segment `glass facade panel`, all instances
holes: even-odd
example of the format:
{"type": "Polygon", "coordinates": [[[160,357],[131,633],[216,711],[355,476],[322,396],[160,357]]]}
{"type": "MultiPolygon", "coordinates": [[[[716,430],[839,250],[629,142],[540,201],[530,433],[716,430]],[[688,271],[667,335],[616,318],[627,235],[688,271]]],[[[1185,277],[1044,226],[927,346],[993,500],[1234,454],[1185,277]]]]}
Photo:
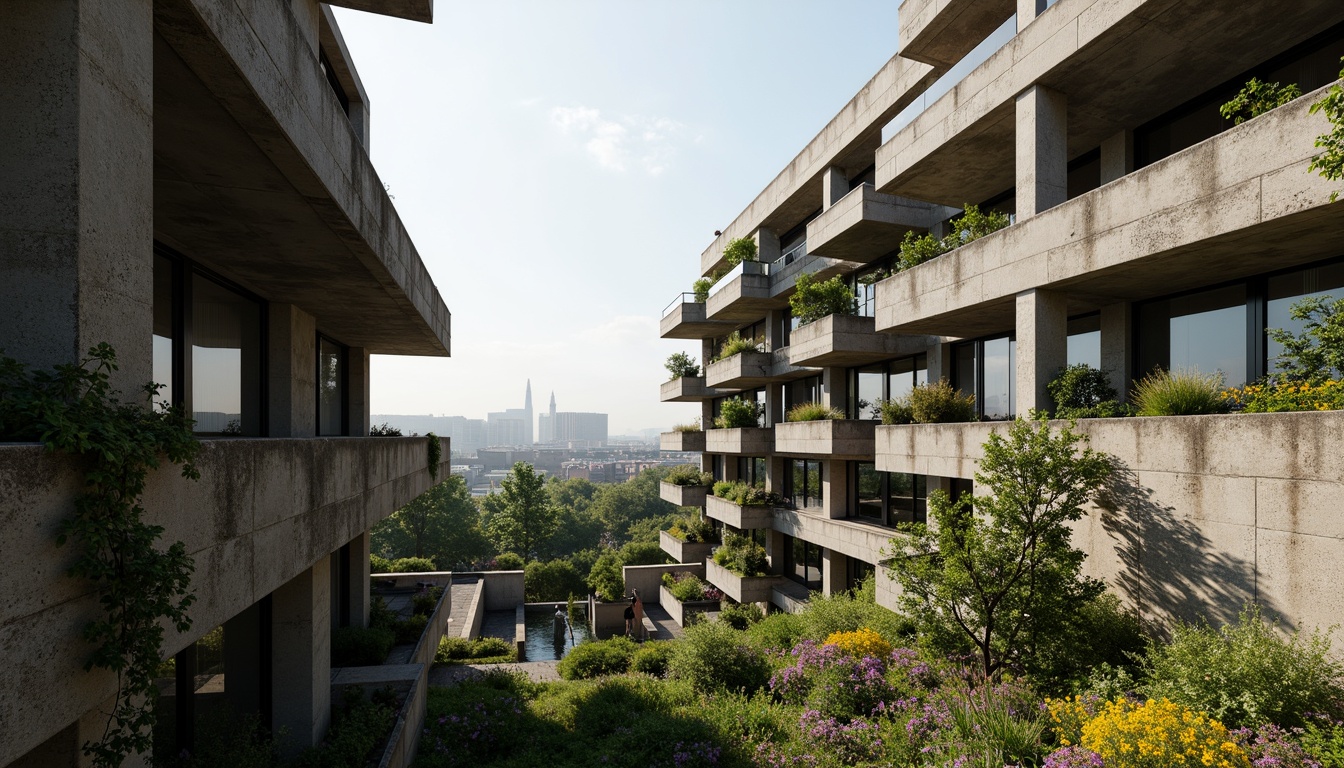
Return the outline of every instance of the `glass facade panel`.
{"type": "MultiPolygon", "coordinates": [[[[1335,299],[1344,298],[1344,262],[1307,269],[1269,278],[1267,284],[1266,327],[1270,329],[1283,329],[1299,335],[1303,330],[1306,323],[1291,318],[1291,306],[1304,298],[1329,296],[1335,299]]],[[[1274,372],[1280,370],[1276,360],[1282,353],[1282,346],[1271,339],[1267,339],[1267,370],[1274,372]]]]}
{"type": "Polygon", "coordinates": [[[802,539],[786,536],[786,562],[785,573],[788,578],[806,586],[810,589],[821,589],[821,551],[819,545],[808,542],[802,539]]]}
{"type": "Polygon", "coordinates": [[[1241,386],[1248,378],[1247,286],[1241,284],[1148,303],[1139,307],[1138,374],[1145,375],[1156,369],[1197,371],[1203,373],[1222,372],[1226,386],[1241,386]]]}
{"type": "Polygon", "coordinates": [[[821,376],[814,376],[780,384],[783,395],[782,402],[785,413],[796,405],[821,401],[821,376]]]}
{"type": "Polygon", "coordinates": [[[319,338],[318,347],[318,435],[346,435],[346,348],[325,338],[319,338]]]}
{"type": "Polygon", "coordinates": [[[762,457],[738,457],[737,461],[738,467],[738,479],[750,485],[764,487],[766,478],[766,459],[762,457]]]}
{"type": "Polygon", "coordinates": [[[850,462],[851,482],[850,511],[852,516],[892,526],[906,522],[926,522],[927,476],[876,471],[874,463],[864,462],[850,462]]]}
{"type": "Polygon", "coordinates": [[[875,464],[868,462],[855,462],[855,479],[856,497],[853,509],[857,517],[880,521],[883,517],[883,474],[875,469],[875,464]]]}
{"type": "Polygon", "coordinates": [[[175,276],[176,264],[169,258],[156,254],[154,258],[153,289],[152,375],[154,383],[162,385],[153,399],[156,405],[171,405],[177,402],[174,381],[176,338],[175,319],[178,315],[178,311],[175,287],[175,276]]]}
{"type": "Polygon", "coordinates": [[[1068,320],[1067,354],[1067,365],[1085,364],[1095,369],[1101,369],[1100,314],[1092,315],[1068,320]]]}
{"type": "Polygon", "coordinates": [[[853,370],[850,390],[848,418],[880,420],[879,401],[883,399],[886,370],[886,365],[875,365],[853,370]]]}
{"type": "Polygon", "coordinates": [[[928,377],[926,355],[921,355],[900,359],[892,362],[889,367],[887,399],[895,399],[904,397],[916,386],[928,384],[928,377]]]}
{"type": "Polygon", "coordinates": [[[1015,375],[1014,364],[1015,340],[1005,337],[983,341],[983,394],[981,398],[982,414],[986,419],[1011,419],[1015,413],[1013,392],[1015,375]]]}
{"type": "Polygon", "coordinates": [[[262,391],[261,307],[257,302],[240,295],[199,274],[192,278],[192,408],[197,432],[218,434],[261,435],[262,391]]]}
{"type": "Polygon", "coordinates": [[[926,522],[926,509],[927,485],[925,476],[902,473],[889,473],[889,505],[888,524],[893,526],[901,523],[926,522]]]}
{"type": "Polygon", "coordinates": [[[969,343],[959,344],[954,347],[954,377],[953,385],[963,394],[978,395],[978,362],[977,345],[974,341],[969,343]]]}
{"type": "Polygon", "coordinates": [[[822,502],[821,495],[821,487],[822,471],[820,461],[795,459],[790,461],[790,468],[788,480],[790,485],[788,494],[795,509],[802,509],[820,507],[822,502]]]}

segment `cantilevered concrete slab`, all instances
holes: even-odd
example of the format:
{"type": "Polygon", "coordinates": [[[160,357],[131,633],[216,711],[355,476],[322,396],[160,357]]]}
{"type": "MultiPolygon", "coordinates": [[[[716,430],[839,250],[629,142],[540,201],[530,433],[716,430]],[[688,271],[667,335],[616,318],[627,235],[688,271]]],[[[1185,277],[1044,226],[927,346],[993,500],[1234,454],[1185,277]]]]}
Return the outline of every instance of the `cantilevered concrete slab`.
{"type": "Polygon", "coordinates": [[[925,63],[942,70],[952,67],[1014,14],[1017,9],[1017,0],[904,0],[898,9],[900,23],[898,33],[900,56],[925,63]]]}
{"type": "Polygon", "coordinates": [[[732,330],[732,323],[724,321],[710,321],[705,318],[706,304],[702,302],[683,301],[673,304],[660,320],[660,338],[701,339],[722,335],[732,330]]]}
{"type": "Polygon", "coordinates": [[[705,376],[693,377],[688,376],[670,380],[660,385],[660,402],[699,402],[717,397],[721,394],[717,389],[705,386],[705,376]]]}
{"type": "Polygon", "coordinates": [[[793,365],[815,367],[850,367],[907,355],[919,354],[938,341],[937,337],[919,335],[913,336],[875,333],[875,318],[850,315],[832,315],[792,330],[787,350],[788,358],[793,365]]]}
{"type": "Polygon", "coordinates": [[[1344,4],[1328,0],[1305,0],[1293,3],[1210,3],[1181,0],[1152,0],[1118,3],[1107,0],[1060,0],[887,142],[877,153],[876,185],[879,191],[956,206],[985,199],[1015,187],[1015,98],[1036,83],[1066,95],[1068,103],[1068,157],[1072,159],[1095,148],[1113,134],[1143,124],[1283,50],[1344,19],[1344,4]]]}
{"type": "Polygon", "coordinates": [[[740,274],[717,285],[705,304],[706,317],[712,321],[748,321],[761,318],[769,310],[785,306],[787,302],[774,296],[770,274],[740,274]]]}
{"type": "Polygon", "coordinates": [[[705,371],[705,382],[707,386],[728,391],[750,389],[770,382],[775,361],[772,353],[748,350],[725,359],[709,363],[705,371]]]}
{"type": "Polygon", "coordinates": [[[823,456],[830,460],[872,460],[874,449],[874,430],[877,422],[864,420],[836,419],[776,424],[775,429],[775,454],[788,456],[813,457],[823,456]]]}
{"type": "Polygon", "coordinates": [[[432,23],[434,0],[325,0],[330,5],[426,23],[432,23]]]}
{"type": "Polygon", "coordinates": [[[1324,88],[1066,203],[878,283],[876,330],[904,333],[931,333],[969,337],[1013,329],[1017,293],[1041,287],[1067,293],[1069,315],[1090,311],[1115,302],[1141,300],[1302,264],[1339,254],[1344,205],[1329,204],[1329,195],[1340,187],[1307,170],[1317,137],[1330,127],[1322,115],[1309,115],[1309,105],[1328,89],[1324,88]]]}
{"type": "Polygon", "coordinates": [[[704,432],[705,437],[704,452],[738,455],[765,456],[773,451],[773,430],[769,428],[752,428],[710,429],[704,432]]]}
{"type": "Polygon", "coordinates": [[[907,232],[927,230],[936,223],[956,214],[957,210],[906,199],[877,192],[873,185],[863,184],[851,191],[810,223],[807,228],[808,253],[849,262],[868,263],[891,253],[899,248],[900,241],[907,232]]]}

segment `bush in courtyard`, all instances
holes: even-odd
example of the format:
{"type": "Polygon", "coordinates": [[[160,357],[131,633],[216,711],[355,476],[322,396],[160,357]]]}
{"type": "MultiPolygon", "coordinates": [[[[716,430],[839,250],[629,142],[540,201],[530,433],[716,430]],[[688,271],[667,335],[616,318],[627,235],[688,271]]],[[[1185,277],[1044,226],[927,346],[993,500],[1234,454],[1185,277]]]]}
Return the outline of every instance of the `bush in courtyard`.
{"type": "Polygon", "coordinates": [[[853,291],[839,275],[824,281],[817,281],[812,273],[801,273],[797,276],[795,292],[789,298],[792,317],[802,326],[833,314],[852,315],[857,311],[857,301],[853,291]]]}
{"type": "Polygon", "coordinates": [[[535,561],[527,564],[524,577],[525,589],[525,599],[529,602],[553,602],[566,600],[571,595],[582,595],[587,593],[587,585],[583,574],[567,559],[557,559],[545,562],[535,561]]]}
{"type": "Polygon", "coordinates": [[[759,421],[763,411],[762,405],[754,400],[745,400],[740,397],[734,397],[722,402],[720,406],[720,414],[714,420],[714,428],[750,428],[759,426],[759,421]]]}
{"type": "Polygon", "coordinates": [[[818,403],[801,403],[790,408],[786,415],[786,422],[797,422],[844,419],[844,413],[833,407],[818,403]]]}
{"type": "Polygon", "coordinates": [[[606,640],[589,640],[581,643],[570,650],[557,664],[557,673],[565,680],[589,679],[607,675],[623,674],[629,670],[637,647],[630,638],[619,636],[606,640]]]}
{"type": "Polygon", "coordinates": [[[857,658],[868,656],[879,658],[884,658],[890,655],[893,649],[891,644],[883,638],[881,634],[870,628],[864,627],[858,630],[834,632],[827,636],[824,645],[835,645],[841,650],[857,658]]]}
{"type": "Polygon", "coordinates": [[[962,393],[953,387],[945,379],[940,381],[914,387],[906,397],[912,420],[916,423],[928,424],[935,423],[952,423],[973,421],[976,417],[975,400],[974,395],[962,393]]]}
{"type": "Polygon", "coordinates": [[[1137,416],[1160,416],[1193,415],[1226,413],[1231,405],[1222,395],[1223,377],[1221,373],[1203,374],[1196,371],[1166,371],[1158,369],[1134,384],[1131,400],[1137,416]]]}
{"type": "Polygon", "coordinates": [[[293,764],[294,768],[363,768],[375,750],[383,745],[393,726],[396,712],[387,704],[364,700],[358,688],[347,689],[347,700],[339,710],[334,711],[331,725],[321,745],[304,751],[293,764]]]}
{"type": "Polygon", "coordinates": [[[369,627],[382,627],[390,630],[394,628],[399,617],[397,613],[389,608],[381,596],[374,596],[372,600],[370,608],[369,627]]]}
{"type": "Polygon", "coordinates": [[[892,645],[903,644],[915,635],[915,626],[909,619],[877,604],[875,576],[869,574],[853,592],[843,591],[830,595],[812,594],[806,610],[798,615],[801,636],[817,641],[823,641],[834,634],[853,632],[866,628],[873,630],[892,645]]]}
{"type": "Polygon", "coordinates": [[[437,606],[439,601],[442,596],[444,591],[444,587],[429,587],[431,588],[421,590],[412,596],[412,606],[413,614],[420,615],[431,615],[437,606]]]}
{"type": "Polygon", "coordinates": [[[331,647],[331,666],[338,667],[371,666],[381,665],[387,658],[396,640],[394,631],[384,627],[341,627],[332,632],[331,647]]]}
{"type": "Polygon", "coordinates": [[[599,599],[608,602],[620,601],[624,596],[625,588],[622,568],[624,564],[619,554],[613,551],[609,551],[602,554],[594,564],[588,576],[587,585],[599,599]]]}
{"type": "Polygon", "coordinates": [[[633,655],[631,661],[631,670],[661,678],[666,674],[669,662],[675,647],[675,643],[668,641],[651,641],[643,644],[633,655]]]}
{"type": "Polygon", "coordinates": [[[406,557],[391,561],[389,565],[389,573],[428,573],[437,571],[435,564],[430,558],[420,557],[406,557]]]}
{"type": "Polygon", "coordinates": [[[691,572],[678,572],[676,573],[663,573],[662,578],[662,583],[673,597],[680,602],[689,602],[705,600],[705,583],[691,572]]]}
{"type": "Polygon", "coordinates": [[[1320,761],[1322,768],[1344,768],[1344,723],[1328,716],[1315,716],[1306,723],[1300,736],[1300,741],[1307,752],[1320,761]]]}
{"type": "Polygon", "coordinates": [[[1224,119],[1232,120],[1235,126],[1294,100],[1302,95],[1301,87],[1294,83],[1282,86],[1278,82],[1266,83],[1256,78],[1251,78],[1246,84],[1232,99],[1220,106],[1219,110],[1224,119]]]}
{"type": "Polygon", "coordinates": [[[676,352],[669,356],[665,362],[665,367],[670,375],[669,381],[684,377],[695,377],[699,375],[699,366],[695,359],[683,352],[676,352]]]}
{"type": "Polygon", "coordinates": [[[1236,409],[1249,413],[1260,413],[1337,410],[1344,409],[1344,380],[1328,380],[1319,384],[1305,383],[1294,383],[1280,379],[1269,378],[1259,383],[1226,390],[1220,395],[1236,409]]]}
{"type": "Polygon", "coordinates": [[[719,613],[719,621],[726,623],[734,629],[740,631],[746,630],[749,626],[764,619],[764,614],[758,605],[754,603],[735,603],[721,606],[719,613]]]}
{"type": "Polygon", "coordinates": [[[702,471],[696,466],[692,464],[682,464],[671,468],[663,479],[664,482],[684,487],[699,486],[708,486],[714,484],[712,473],[702,471]]]}
{"type": "Polygon", "coordinates": [[[1054,403],[1054,416],[1063,419],[1104,418],[1127,415],[1125,407],[1118,402],[1118,393],[1110,384],[1107,372],[1082,364],[1074,364],[1061,369],[1053,380],[1047,384],[1047,390],[1054,403]]]}
{"type": "Polygon", "coordinates": [[[370,554],[370,574],[383,574],[392,572],[392,560],[388,558],[373,554],[370,554]]]}
{"type": "Polygon", "coordinates": [[[722,690],[752,692],[764,686],[769,676],[769,665],[763,654],[749,644],[744,636],[727,625],[719,622],[702,622],[686,628],[684,639],[677,643],[667,669],[672,678],[688,681],[698,692],[709,693],[722,690]]]}
{"type": "Polygon", "coordinates": [[[668,533],[681,541],[689,543],[706,543],[715,541],[717,536],[713,523],[708,519],[697,514],[677,521],[668,529],[668,533]]]}
{"type": "Polygon", "coordinates": [[[799,615],[786,612],[776,612],[769,615],[759,622],[748,627],[746,634],[753,644],[762,649],[770,651],[784,651],[793,647],[804,635],[805,630],[803,620],[799,615]]]}
{"type": "Polygon", "coordinates": [[[762,351],[762,343],[755,338],[744,337],[737,331],[732,331],[724,340],[719,349],[715,362],[722,361],[747,351],[762,351]]]}
{"type": "Polygon", "coordinates": [[[1308,713],[1325,713],[1339,717],[1344,696],[1341,680],[1344,666],[1331,655],[1329,635],[1314,633],[1305,636],[1296,631],[1284,637],[1276,626],[1263,620],[1257,607],[1244,609],[1236,622],[1216,629],[1204,624],[1178,624],[1173,628],[1171,643],[1151,645],[1142,662],[1148,680],[1140,690],[1149,697],[1167,699],[1206,713],[1231,727],[1254,726],[1270,723],[1288,727],[1305,725],[1308,713]]]}
{"type": "Polygon", "coordinates": [[[895,698],[896,691],[886,677],[887,656],[855,656],[835,645],[803,640],[792,649],[785,665],[775,671],[768,683],[773,693],[787,703],[805,706],[820,712],[823,717],[834,718],[844,721],[873,714],[881,702],[895,698]]]}
{"type": "Polygon", "coordinates": [[[1073,621],[1058,627],[1052,642],[1038,645],[1030,664],[1040,688],[1051,693],[1106,687],[1093,691],[1113,699],[1116,694],[1134,691],[1132,673],[1137,665],[1134,659],[1144,651],[1146,642],[1139,620],[1135,614],[1123,606],[1115,595],[1108,592],[1101,594],[1078,607],[1073,621]],[[1097,675],[1111,677],[1105,681],[1097,675]]]}
{"type": "Polygon", "coordinates": [[[516,658],[516,646],[501,638],[493,637],[481,637],[470,640],[459,637],[443,637],[435,654],[434,664],[473,663],[483,661],[495,662],[512,661],[516,658]]]}
{"type": "Polygon", "coordinates": [[[951,681],[934,694],[923,712],[912,718],[910,729],[924,756],[934,758],[933,765],[971,765],[978,766],[1037,765],[1046,750],[1043,743],[1045,725],[1035,693],[1020,680],[1006,679],[998,682],[977,681],[974,685],[963,681],[951,681]]]}
{"type": "Polygon", "coordinates": [[[398,620],[394,628],[396,644],[401,645],[417,644],[428,625],[429,616],[421,614],[415,614],[408,618],[398,620]]]}
{"type": "Polygon", "coordinates": [[[632,541],[623,545],[618,552],[623,565],[633,566],[644,565],[658,565],[670,562],[666,553],[662,551],[657,541],[632,541]]]}

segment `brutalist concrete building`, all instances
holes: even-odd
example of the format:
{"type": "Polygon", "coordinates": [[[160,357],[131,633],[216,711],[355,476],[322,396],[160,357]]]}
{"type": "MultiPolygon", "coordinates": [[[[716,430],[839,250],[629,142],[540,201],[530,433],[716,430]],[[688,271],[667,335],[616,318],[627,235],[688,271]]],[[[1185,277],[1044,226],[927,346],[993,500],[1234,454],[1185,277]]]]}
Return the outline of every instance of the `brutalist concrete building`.
{"type": "MultiPolygon", "coordinates": [[[[330,719],[329,641],[334,627],[365,624],[369,607],[369,528],[431,485],[426,438],[369,438],[369,354],[448,355],[450,315],[368,158],[370,103],[328,5],[312,1],[243,3],[214,0],[11,0],[0,10],[0,349],[35,368],[78,361],[91,346],[108,341],[119,355],[113,383],[131,395],[150,379],[166,385],[159,397],[186,409],[203,439],[198,483],[167,468],[152,474],[143,500],[150,521],[165,528],[164,541],[183,541],[194,560],[192,630],[167,633],[165,655],[184,660],[202,634],[224,627],[223,696],[234,711],[260,713],[263,723],[287,732],[291,749],[319,742],[330,719]]],[[[105,671],[86,672],[81,628],[99,609],[85,582],[65,574],[74,554],[55,542],[82,482],[78,468],[35,445],[0,444],[0,650],[0,765],[60,766],[84,764],[80,746],[101,734],[115,678],[105,671]]],[[[345,0],[343,6],[428,23],[432,0],[345,0]]],[[[193,717],[179,685],[176,714],[193,717]]]]}
{"type": "MultiPolygon", "coordinates": [[[[687,293],[663,311],[661,336],[699,341],[689,352],[711,362],[734,330],[758,346],[662,386],[663,401],[701,401],[707,428],[727,397],[744,397],[764,405],[757,427],[664,434],[664,450],[697,450],[716,479],[762,483],[786,500],[779,506],[743,507],[709,495],[703,510],[723,526],[751,533],[770,553],[772,577],[747,580],[709,562],[707,577],[733,598],[793,607],[811,590],[832,593],[877,570],[880,600],[891,604],[895,588],[879,567],[895,523],[924,520],[929,491],[972,492],[981,444],[1010,417],[1051,407],[1045,386],[1066,363],[1105,369],[1120,393],[1153,368],[1220,371],[1229,387],[1256,380],[1276,363],[1265,329],[1292,327],[1288,307],[1307,295],[1344,296],[1344,205],[1329,203],[1335,186],[1307,169],[1328,122],[1308,109],[1339,76],[1344,47],[1344,5],[1333,1],[1208,3],[1197,0],[904,0],[899,9],[899,51],[706,249],[692,278],[727,270],[723,250],[735,238],[752,237],[760,255],[726,272],[701,303],[687,293]],[[875,402],[942,378],[974,397],[979,422],[880,426],[875,402]],[[905,232],[943,234],[966,203],[1010,215],[1012,225],[905,271],[893,269],[905,232]],[[790,316],[788,300],[801,273],[847,280],[859,310],[799,326],[790,316]],[[1239,125],[1223,118],[1218,109],[1252,79],[1300,86],[1305,96],[1239,125]],[[785,423],[784,413],[803,402],[820,402],[845,411],[844,420],[785,423]]],[[[1252,600],[1293,626],[1330,626],[1343,618],[1344,411],[1084,420],[1079,428],[1120,463],[1115,486],[1076,528],[1075,542],[1089,553],[1086,567],[1149,619],[1231,616],[1252,600]]],[[[664,486],[673,503],[699,503],[684,489],[664,486]]],[[[689,551],[664,537],[668,552],[689,551]]]]}

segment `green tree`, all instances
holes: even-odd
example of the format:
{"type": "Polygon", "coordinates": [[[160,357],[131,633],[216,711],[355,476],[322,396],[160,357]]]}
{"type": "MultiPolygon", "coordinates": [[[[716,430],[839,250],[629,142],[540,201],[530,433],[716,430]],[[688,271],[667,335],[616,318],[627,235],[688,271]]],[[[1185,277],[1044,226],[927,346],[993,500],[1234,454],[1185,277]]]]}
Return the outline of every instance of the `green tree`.
{"type": "Polygon", "coordinates": [[[446,569],[490,554],[491,547],[482,530],[480,511],[462,477],[451,475],[373,527],[372,549],[388,558],[423,557],[432,558],[439,568],[446,569]]]}
{"type": "Polygon", "coordinates": [[[1328,295],[1305,298],[1295,303],[1290,308],[1291,319],[1303,323],[1301,335],[1282,329],[1268,329],[1269,338],[1282,346],[1283,350],[1276,360],[1285,378],[1294,381],[1318,384],[1337,375],[1344,375],[1344,298],[1336,299],[1328,295]]]}
{"type": "MultiPolygon", "coordinates": [[[[1314,156],[1307,169],[1331,181],[1338,181],[1344,178],[1344,88],[1336,84],[1319,100],[1310,106],[1310,114],[1323,113],[1331,125],[1331,131],[1319,136],[1315,142],[1315,147],[1324,150],[1321,154],[1314,156]]],[[[1330,201],[1335,202],[1338,198],[1338,189],[1330,194],[1330,201]]],[[[1344,78],[1344,70],[1339,74],[1344,78]]]]}
{"type": "Polygon", "coordinates": [[[517,552],[526,562],[535,559],[557,530],[559,519],[543,478],[537,474],[531,464],[517,462],[502,483],[502,491],[486,496],[482,503],[485,531],[498,550],[517,552]]]}
{"type": "Polygon", "coordinates": [[[664,516],[674,512],[676,507],[660,498],[659,483],[668,469],[646,469],[626,483],[600,485],[589,511],[600,524],[603,536],[611,546],[619,546],[629,541],[631,536],[631,526],[647,519],[664,516]]]}
{"type": "Polygon", "coordinates": [[[943,491],[929,495],[929,510],[937,525],[906,524],[906,537],[893,538],[888,568],[901,586],[900,608],[918,625],[921,635],[972,645],[985,675],[995,675],[1014,657],[1029,663],[1036,647],[1064,634],[1080,607],[1104,591],[1104,584],[1080,575],[1085,553],[1072,546],[1069,522],[1081,519],[1082,509],[1111,473],[1110,457],[1086,447],[1087,438],[1074,432],[1071,426],[1053,434],[1047,421],[1031,422],[1018,419],[1005,436],[993,433],[985,444],[976,485],[989,493],[953,502],[943,491]]]}

